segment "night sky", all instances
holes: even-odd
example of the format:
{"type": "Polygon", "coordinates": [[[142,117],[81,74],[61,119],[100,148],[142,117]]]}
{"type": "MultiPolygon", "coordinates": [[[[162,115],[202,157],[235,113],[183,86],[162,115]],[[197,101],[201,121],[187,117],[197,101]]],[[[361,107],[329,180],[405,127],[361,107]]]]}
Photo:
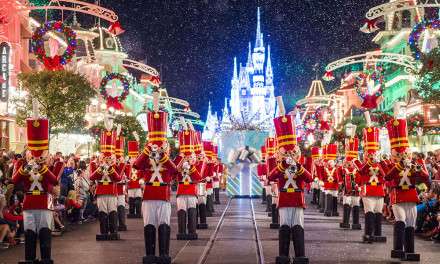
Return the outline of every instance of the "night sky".
{"type": "MultiPolygon", "coordinates": [[[[289,109],[297,99],[304,97],[315,75],[311,68],[318,62],[321,68],[319,76],[323,75],[323,69],[327,63],[343,57],[360,53],[377,48],[371,41],[373,35],[364,34],[358,30],[363,24],[366,11],[370,8],[389,1],[381,0],[358,1],[350,0],[217,0],[146,0],[142,1],[126,0],[101,0],[101,5],[113,9],[119,16],[121,22],[126,31],[121,37],[124,46],[132,58],[146,62],[150,65],[161,69],[164,84],[171,96],[182,98],[190,102],[192,109],[205,117],[209,99],[213,105],[214,110],[222,111],[225,96],[229,96],[231,78],[233,71],[233,57],[237,56],[239,61],[246,63],[248,41],[255,45],[256,19],[257,6],[261,6],[261,24],[265,43],[271,44],[272,62],[274,70],[275,94],[284,96],[289,109]]],[[[324,84],[328,92],[337,85],[337,81],[324,84]]]]}

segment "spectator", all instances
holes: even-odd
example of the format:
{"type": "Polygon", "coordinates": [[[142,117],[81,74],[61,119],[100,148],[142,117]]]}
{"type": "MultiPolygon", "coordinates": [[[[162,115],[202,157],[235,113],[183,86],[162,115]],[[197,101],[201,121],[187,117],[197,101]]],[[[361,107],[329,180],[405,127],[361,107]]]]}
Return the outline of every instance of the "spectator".
{"type": "Polygon", "coordinates": [[[14,229],[13,223],[6,220],[4,217],[3,213],[6,208],[7,211],[6,204],[6,200],[4,196],[0,196],[0,247],[3,248],[7,248],[12,245],[16,244],[15,238],[14,240],[16,227],[14,229]],[[3,242],[6,240],[8,242],[3,242]]]}
{"type": "Polygon", "coordinates": [[[74,190],[74,185],[73,176],[75,167],[75,163],[73,158],[70,158],[67,162],[66,166],[65,167],[61,176],[60,187],[61,189],[60,196],[64,197],[68,197],[67,196],[70,190],[74,190]]]}

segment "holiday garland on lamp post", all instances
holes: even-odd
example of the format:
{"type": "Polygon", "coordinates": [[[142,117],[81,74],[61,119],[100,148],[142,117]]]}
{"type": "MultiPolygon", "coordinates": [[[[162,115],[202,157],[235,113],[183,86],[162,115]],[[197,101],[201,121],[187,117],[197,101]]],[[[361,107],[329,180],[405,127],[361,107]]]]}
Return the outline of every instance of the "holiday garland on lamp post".
{"type": "Polygon", "coordinates": [[[76,39],[76,33],[70,28],[66,26],[60,21],[50,21],[37,28],[34,32],[32,38],[32,50],[39,61],[43,63],[47,70],[62,70],[64,65],[66,65],[72,58],[75,53],[76,48],[77,44],[76,39]],[[64,34],[66,41],[67,45],[66,49],[62,55],[55,55],[52,57],[46,56],[46,51],[44,47],[44,41],[43,37],[47,34],[48,31],[55,31],[64,34]]]}

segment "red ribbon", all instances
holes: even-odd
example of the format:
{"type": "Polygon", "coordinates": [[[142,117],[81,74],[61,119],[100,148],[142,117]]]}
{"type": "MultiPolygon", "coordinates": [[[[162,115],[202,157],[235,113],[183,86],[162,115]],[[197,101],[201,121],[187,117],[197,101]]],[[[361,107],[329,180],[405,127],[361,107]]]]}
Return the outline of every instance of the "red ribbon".
{"type": "Polygon", "coordinates": [[[151,76],[149,80],[150,81],[152,85],[157,86],[159,86],[160,82],[161,84],[160,76],[151,76]]]}
{"type": "Polygon", "coordinates": [[[321,120],[320,123],[320,130],[323,131],[329,131],[330,129],[330,127],[327,121],[325,121],[321,120]]]}
{"type": "Polygon", "coordinates": [[[53,71],[62,70],[63,70],[63,67],[60,62],[61,57],[58,55],[53,56],[55,57],[44,57],[43,59],[43,63],[47,70],[53,71]]]}
{"type": "Polygon", "coordinates": [[[119,110],[123,108],[123,105],[119,102],[118,97],[110,97],[110,95],[107,99],[107,108],[113,107],[115,110],[119,110]]]}
{"type": "Polygon", "coordinates": [[[112,34],[117,36],[117,35],[121,34],[126,31],[123,29],[122,28],[119,21],[115,21],[117,22],[112,23],[108,29],[111,34],[112,32],[112,34]]]}

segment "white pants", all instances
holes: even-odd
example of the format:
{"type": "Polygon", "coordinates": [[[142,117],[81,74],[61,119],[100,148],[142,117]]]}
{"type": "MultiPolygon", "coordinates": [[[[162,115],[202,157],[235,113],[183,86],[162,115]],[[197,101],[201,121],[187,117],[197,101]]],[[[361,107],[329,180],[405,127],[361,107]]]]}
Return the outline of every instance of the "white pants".
{"type": "Polygon", "coordinates": [[[292,227],[296,225],[300,225],[302,228],[304,225],[304,209],[300,207],[282,207],[284,208],[279,208],[279,212],[280,226],[285,225],[292,227]]]}
{"type": "Polygon", "coordinates": [[[98,195],[97,198],[97,203],[98,209],[100,212],[104,212],[108,214],[113,211],[117,211],[117,207],[118,201],[117,196],[111,195],[98,195]]]}
{"type": "Polygon", "coordinates": [[[334,197],[338,197],[338,190],[325,190],[325,194],[330,194],[334,197]]]}
{"type": "Polygon", "coordinates": [[[206,204],[207,198],[207,196],[205,195],[201,196],[198,196],[197,199],[197,203],[200,204],[206,204]]]}
{"type": "Polygon", "coordinates": [[[128,189],[128,196],[129,198],[133,198],[142,197],[142,190],[139,188],[135,188],[137,189],[128,189]]]}
{"type": "Polygon", "coordinates": [[[157,227],[162,224],[170,225],[171,210],[171,206],[170,202],[161,200],[144,200],[142,204],[142,212],[143,216],[144,226],[149,225],[153,225],[157,227]]]}
{"type": "Polygon", "coordinates": [[[213,188],[220,188],[220,182],[218,181],[214,181],[213,184],[213,188]]]}
{"type": "Polygon", "coordinates": [[[358,196],[343,196],[343,203],[344,205],[347,204],[351,207],[355,206],[359,206],[360,204],[360,197],[358,196]]]}
{"type": "Polygon", "coordinates": [[[416,203],[399,203],[393,205],[392,208],[395,218],[396,221],[400,221],[404,222],[407,227],[415,227],[417,215],[416,203]]]}
{"type": "Polygon", "coordinates": [[[183,210],[187,211],[190,208],[196,208],[197,202],[197,198],[196,196],[188,195],[179,195],[177,198],[177,210],[183,210]]]}
{"type": "Polygon", "coordinates": [[[384,202],[384,198],[382,197],[364,197],[362,198],[364,206],[364,211],[365,213],[369,212],[378,213],[382,213],[384,202]]]}
{"type": "Polygon", "coordinates": [[[267,185],[265,186],[264,187],[265,191],[266,189],[266,196],[269,195],[271,195],[271,186],[267,185]]]}
{"type": "Polygon", "coordinates": [[[53,225],[53,216],[54,212],[49,210],[26,210],[24,211],[23,212],[23,218],[24,230],[31,230],[37,233],[41,228],[47,228],[52,229],[53,225]]]}
{"type": "Polygon", "coordinates": [[[213,193],[213,188],[209,188],[211,189],[207,189],[207,195],[212,195],[213,193]]]}
{"type": "Polygon", "coordinates": [[[125,195],[118,195],[117,198],[117,205],[118,207],[120,206],[124,206],[124,208],[126,204],[125,199],[125,195]]]}

